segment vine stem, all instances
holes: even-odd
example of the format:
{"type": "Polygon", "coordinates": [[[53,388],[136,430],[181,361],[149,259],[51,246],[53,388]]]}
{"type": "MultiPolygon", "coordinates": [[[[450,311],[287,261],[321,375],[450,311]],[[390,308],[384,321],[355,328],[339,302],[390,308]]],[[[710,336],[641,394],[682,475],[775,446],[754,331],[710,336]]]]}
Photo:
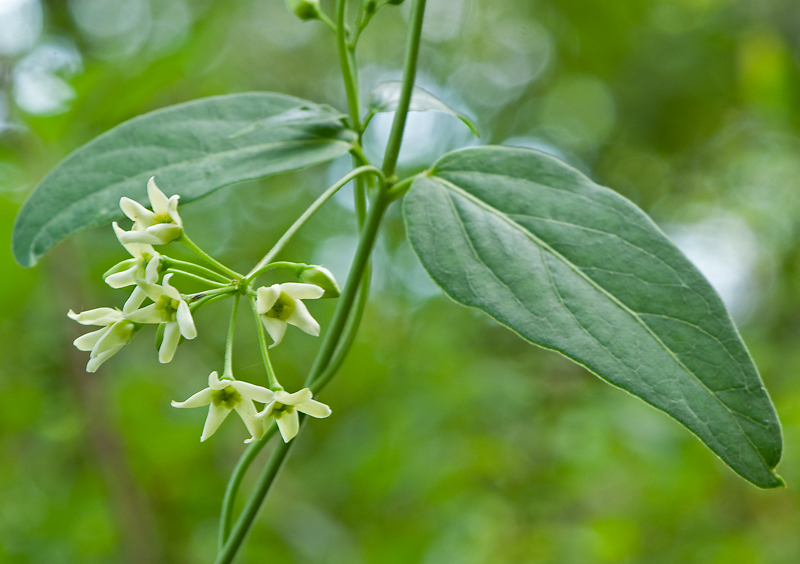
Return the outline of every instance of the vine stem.
{"type": "Polygon", "coordinates": [[[359,96],[355,78],[351,64],[353,60],[348,49],[347,40],[347,31],[345,25],[346,0],[337,0],[336,8],[337,14],[337,44],[339,59],[345,85],[352,126],[357,132],[361,132],[359,101],[359,96]]]}
{"type": "Polygon", "coordinates": [[[272,260],[285,246],[296,233],[316,212],[325,203],[341,188],[354,179],[364,174],[370,173],[375,175],[382,180],[384,175],[381,170],[374,166],[367,165],[355,169],[344,176],[324,192],[317,199],[295,222],[276,243],[272,248],[246,276],[245,282],[249,284],[254,279],[262,272],[263,272],[272,260]]]}
{"type": "Polygon", "coordinates": [[[391,177],[395,171],[401,145],[415,80],[418,57],[426,0],[414,0],[411,10],[407,42],[407,49],[405,57],[401,94],[384,156],[383,171],[387,178],[391,177]]]}
{"type": "MultiPolygon", "coordinates": [[[[321,388],[328,380],[326,370],[341,338],[361,282],[369,263],[369,259],[384,213],[392,201],[384,177],[391,177],[395,171],[416,73],[416,67],[426,0],[413,0],[400,103],[396,112],[385,156],[379,189],[370,206],[348,277],[331,322],[331,327],[326,333],[319,351],[306,380],[307,385],[324,376],[319,383],[321,388]]],[[[231,564],[250,529],[277,475],[297,438],[287,443],[279,442],[269,459],[230,534],[220,550],[215,564],[231,564]]],[[[358,100],[351,74],[345,39],[344,20],[345,0],[337,0],[337,37],[340,58],[352,117],[355,113],[354,127],[358,124],[358,100]]],[[[270,261],[277,252],[273,248],[248,277],[270,261]]],[[[282,239],[293,233],[294,224],[282,239]]]]}

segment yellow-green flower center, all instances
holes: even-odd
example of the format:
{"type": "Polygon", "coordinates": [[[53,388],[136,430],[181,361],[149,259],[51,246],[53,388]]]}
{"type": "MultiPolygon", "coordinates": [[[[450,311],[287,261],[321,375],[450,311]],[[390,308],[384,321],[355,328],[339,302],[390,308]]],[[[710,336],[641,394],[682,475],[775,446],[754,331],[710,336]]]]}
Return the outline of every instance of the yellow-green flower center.
{"type": "Polygon", "coordinates": [[[172,219],[168,213],[163,213],[155,215],[152,219],[153,224],[163,224],[174,223],[173,219],[172,219]]]}
{"type": "Polygon", "coordinates": [[[270,415],[276,419],[280,419],[283,415],[288,414],[292,414],[294,411],[294,406],[288,405],[283,404],[276,401],[272,406],[270,411],[270,415]]]}
{"type": "Polygon", "coordinates": [[[293,299],[283,292],[281,292],[278,298],[270,310],[264,314],[266,317],[273,318],[283,321],[287,320],[295,310],[296,306],[294,299],[293,299]]]}
{"type": "Polygon", "coordinates": [[[228,386],[221,390],[215,390],[212,394],[211,399],[214,406],[218,406],[222,405],[228,409],[233,409],[242,399],[241,394],[235,390],[232,386],[228,386]]]}
{"type": "Polygon", "coordinates": [[[156,303],[156,310],[163,312],[163,315],[171,320],[173,320],[178,308],[180,301],[176,299],[172,298],[165,294],[163,294],[156,303]]]}

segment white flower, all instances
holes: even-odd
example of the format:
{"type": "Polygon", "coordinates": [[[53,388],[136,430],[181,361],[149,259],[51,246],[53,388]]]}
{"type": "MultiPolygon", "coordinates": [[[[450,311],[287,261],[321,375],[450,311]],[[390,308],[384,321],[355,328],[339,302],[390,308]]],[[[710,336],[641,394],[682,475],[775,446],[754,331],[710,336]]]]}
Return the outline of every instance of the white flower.
{"type": "Polygon", "coordinates": [[[268,418],[275,418],[284,442],[288,443],[297,433],[299,429],[299,418],[297,412],[301,412],[316,418],[327,418],[332,412],[327,405],[312,399],[312,393],[307,387],[297,392],[290,394],[281,390],[274,393],[274,398],[266,405],[264,410],[256,414],[257,418],[264,422],[265,426],[268,418]]]}
{"type": "Polygon", "coordinates": [[[117,289],[143,282],[154,284],[158,281],[159,273],[160,255],[150,244],[142,243],[125,243],[121,241],[126,232],[120,228],[115,221],[112,225],[118,238],[128,252],[133,258],[120,262],[104,274],[105,282],[113,288],[117,289]]]}
{"type": "Polygon", "coordinates": [[[205,441],[214,433],[231,410],[235,410],[242,419],[251,435],[251,439],[244,441],[249,442],[264,435],[264,427],[260,420],[256,418],[256,411],[253,400],[263,403],[271,402],[275,394],[271,390],[245,382],[226,378],[221,380],[215,370],[209,377],[209,387],[193,395],[184,402],[171,401],[171,406],[179,408],[189,408],[209,405],[209,410],[200,440],[205,441]]]}
{"type": "Polygon", "coordinates": [[[98,308],[77,314],[71,310],[68,313],[68,317],[84,325],[102,326],[102,328],[83,335],[75,340],[73,344],[81,351],[90,351],[90,359],[86,368],[87,372],[95,372],[103,362],[115,354],[131,340],[135,331],[135,325],[130,321],[125,319],[122,312],[113,308],[98,308]]]}
{"type": "Polygon", "coordinates": [[[180,293],[168,283],[173,274],[167,274],[162,281],[162,285],[143,283],[137,285],[154,303],[138,310],[125,314],[125,318],[136,323],[151,323],[156,324],[165,323],[163,340],[159,350],[159,362],[164,363],[169,363],[173,357],[180,340],[181,335],[187,339],[194,339],[197,335],[195,326],[189,306],[181,297],[180,293]]]}
{"type": "Polygon", "coordinates": [[[125,215],[134,222],[133,230],[120,234],[119,238],[122,243],[165,244],[177,239],[182,233],[182,221],[177,210],[179,195],[174,195],[169,198],[157,187],[153,176],[148,182],[147,189],[152,211],[147,209],[137,202],[126,197],[120,198],[120,207],[125,215]]]}
{"type": "Polygon", "coordinates": [[[281,341],[286,330],[287,324],[291,324],[312,335],[319,336],[320,326],[310,314],[300,299],[318,299],[324,294],[324,290],[318,286],[312,284],[296,283],[285,283],[283,284],[275,284],[269,287],[261,287],[257,289],[256,311],[261,315],[262,321],[273,342],[270,348],[277,346],[281,341]]]}

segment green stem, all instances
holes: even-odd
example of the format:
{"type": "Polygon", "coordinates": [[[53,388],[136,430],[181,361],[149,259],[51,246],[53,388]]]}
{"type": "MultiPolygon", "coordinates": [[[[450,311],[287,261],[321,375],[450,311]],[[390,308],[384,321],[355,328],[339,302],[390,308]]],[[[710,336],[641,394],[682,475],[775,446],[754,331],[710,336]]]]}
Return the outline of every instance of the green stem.
{"type": "Polygon", "coordinates": [[[353,170],[344,176],[324,192],[317,199],[295,222],[276,243],[272,248],[247,275],[245,282],[248,284],[259,275],[272,260],[285,246],[296,233],[313,215],[324,204],[341,188],[351,181],[352,179],[364,174],[370,173],[375,175],[383,181],[383,173],[376,167],[368,165],[353,170]]]}
{"type": "Polygon", "coordinates": [[[426,0],[413,0],[410,17],[410,23],[407,40],[407,48],[404,65],[401,94],[384,156],[383,169],[385,175],[388,179],[394,174],[401,145],[415,80],[420,41],[426,0]]]}
{"type": "MultiPolygon", "coordinates": [[[[297,438],[287,443],[280,440],[271,455],[250,497],[247,501],[239,517],[233,527],[227,540],[219,552],[214,564],[231,564],[250,529],[285,459],[297,438]]],[[[301,415],[301,424],[304,419],[301,415]]]]}
{"type": "Polygon", "coordinates": [[[326,333],[317,356],[306,380],[307,384],[315,380],[327,366],[338,343],[356,296],[357,290],[369,261],[370,254],[376,240],[379,227],[384,214],[390,202],[383,187],[376,195],[369,209],[354,258],[343,290],[332,318],[330,328],[326,333]]]}
{"type": "Polygon", "coordinates": [[[228,482],[223,499],[220,520],[218,543],[218,550],[221,552],[225,543],[229,537],[231,528],[231,524],[236,496],[238,492],[245,474],[252,462],[275,433],[277,429],[277,425],[274,421],[262,437],[256,441],[250,444],[237,463],[228,482]]]}
{"type": "Polygon", "coordinates": [[[266,338],[267,337],[265,329],[256,308],[256,298],[250,296],[251,305],[253,313],[254,314],[259,338],[259,344],[267,375],[269,386],[274,391],[283,389],[276,378],[275,373],[270,360],[266,338]]]}
{"type": "Polygon", "coordinates": [[[223,378],[234,379],[233,374],[233,352],[234,332],[237,314],[239,306],[240,294],[237,293],[234,298],[234,302],[231,315],[228,334],[226,344],[224,359],[224,363],[223,378]]]}
{"type": "Polygon", "coordinates": [[[176,266],[186,269],[186,268],[193,269],[206,276],[213,277],[222,282],[230,283],[231,279],[217,272],[192,262],[185,261],[176,259],[162,255],[161,260],[167,267],[176,266]]]}
{"type": "Polygon", "coordinates": [[[169,273],[176,274],[190,278],[208,285],[215,286],[221,288],[228,286],[230,284],[214,281],[198,275],[181,270],[172,268],[168,268],[165,273],[169,273]]]}
{"type": "Polygon", "coordinates": [[[201,258],[219,270],[219,271],[224,273],[235,279],[242,279],[242,275],[236,272],[219,262],[197,246],[194,242],[190,240],[184,231],[180,238],[178,240],[181,242],[201,258]]]}
{"type": "Polygon", "coordinates": [[[234,292],[232,291],[227,293],[205,296],[199,299],[195,302],[190,304],[190,311],[193,313],[200,307],[204,305],[228,298],[234,292]]]}
{"type": "Polygon", "coordinates": [[[351,60],[348,48],[347,41],[345,24],[344,20],[345,16],[346,0],[337,0],[336,8],[337,16],[337,46],[340,64],[342,71],[348,102],[352,128],[358,132],[361,132],[359,101],[358,92],[356,83],[351,65],[351,60]]]}
{"type": "Polygon", "coordinates": [[[371,269],[368,264],[363,276],[356,303],[356,308],[345,329],[344,334],[332,358],[325,369],[322,374],[318,377],[308,386],[314,395],[318,394],[336,374],[346,358],[358,332],[368,298],[370,289],[371,269]]]}

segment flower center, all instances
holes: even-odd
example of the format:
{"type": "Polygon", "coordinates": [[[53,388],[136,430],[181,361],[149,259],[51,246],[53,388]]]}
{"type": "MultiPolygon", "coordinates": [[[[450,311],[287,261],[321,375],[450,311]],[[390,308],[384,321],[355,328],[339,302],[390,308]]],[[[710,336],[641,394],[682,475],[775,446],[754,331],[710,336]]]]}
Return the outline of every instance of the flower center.
{"type": "Polygon", "coordinates": [[[235,390],[232,386],[228,386],[221,390],[215,390],[212,394],[211,399],[214,406],[224,405],[228,409],[233,409],[242,399],[241,394],[235,390]]]}
{"type": "Polygon", "coordinates": [[[165,294],[163,294],[156,303],[156,309],[163,312],[165,316],[172,318],[176,314],[180,301],[172,298],[171,298],[165,294]]]}
{"type": "Polygon", "coordinates": [[[266,317],[273,318],[283,321],[287,320],[295,310],[296,306],[294,299],[293,299],[283,292],[281,293],[271,309],[264,314],[266,317]]]}
{"type": "Polygon", "coordinates": [[[153,224],[163,224],[174,223],[173,219],[172,219],[168,213],[163,213],[155,215],[152,219],[153,224]]]}
{"type": "Polygon", "coordinates": [[[294,411],[294,406],[282,404],[276,401],[271,408],[270,415],[276,419],[280,419],[283,415],[288,414],[292,414],[294,411]]]}

